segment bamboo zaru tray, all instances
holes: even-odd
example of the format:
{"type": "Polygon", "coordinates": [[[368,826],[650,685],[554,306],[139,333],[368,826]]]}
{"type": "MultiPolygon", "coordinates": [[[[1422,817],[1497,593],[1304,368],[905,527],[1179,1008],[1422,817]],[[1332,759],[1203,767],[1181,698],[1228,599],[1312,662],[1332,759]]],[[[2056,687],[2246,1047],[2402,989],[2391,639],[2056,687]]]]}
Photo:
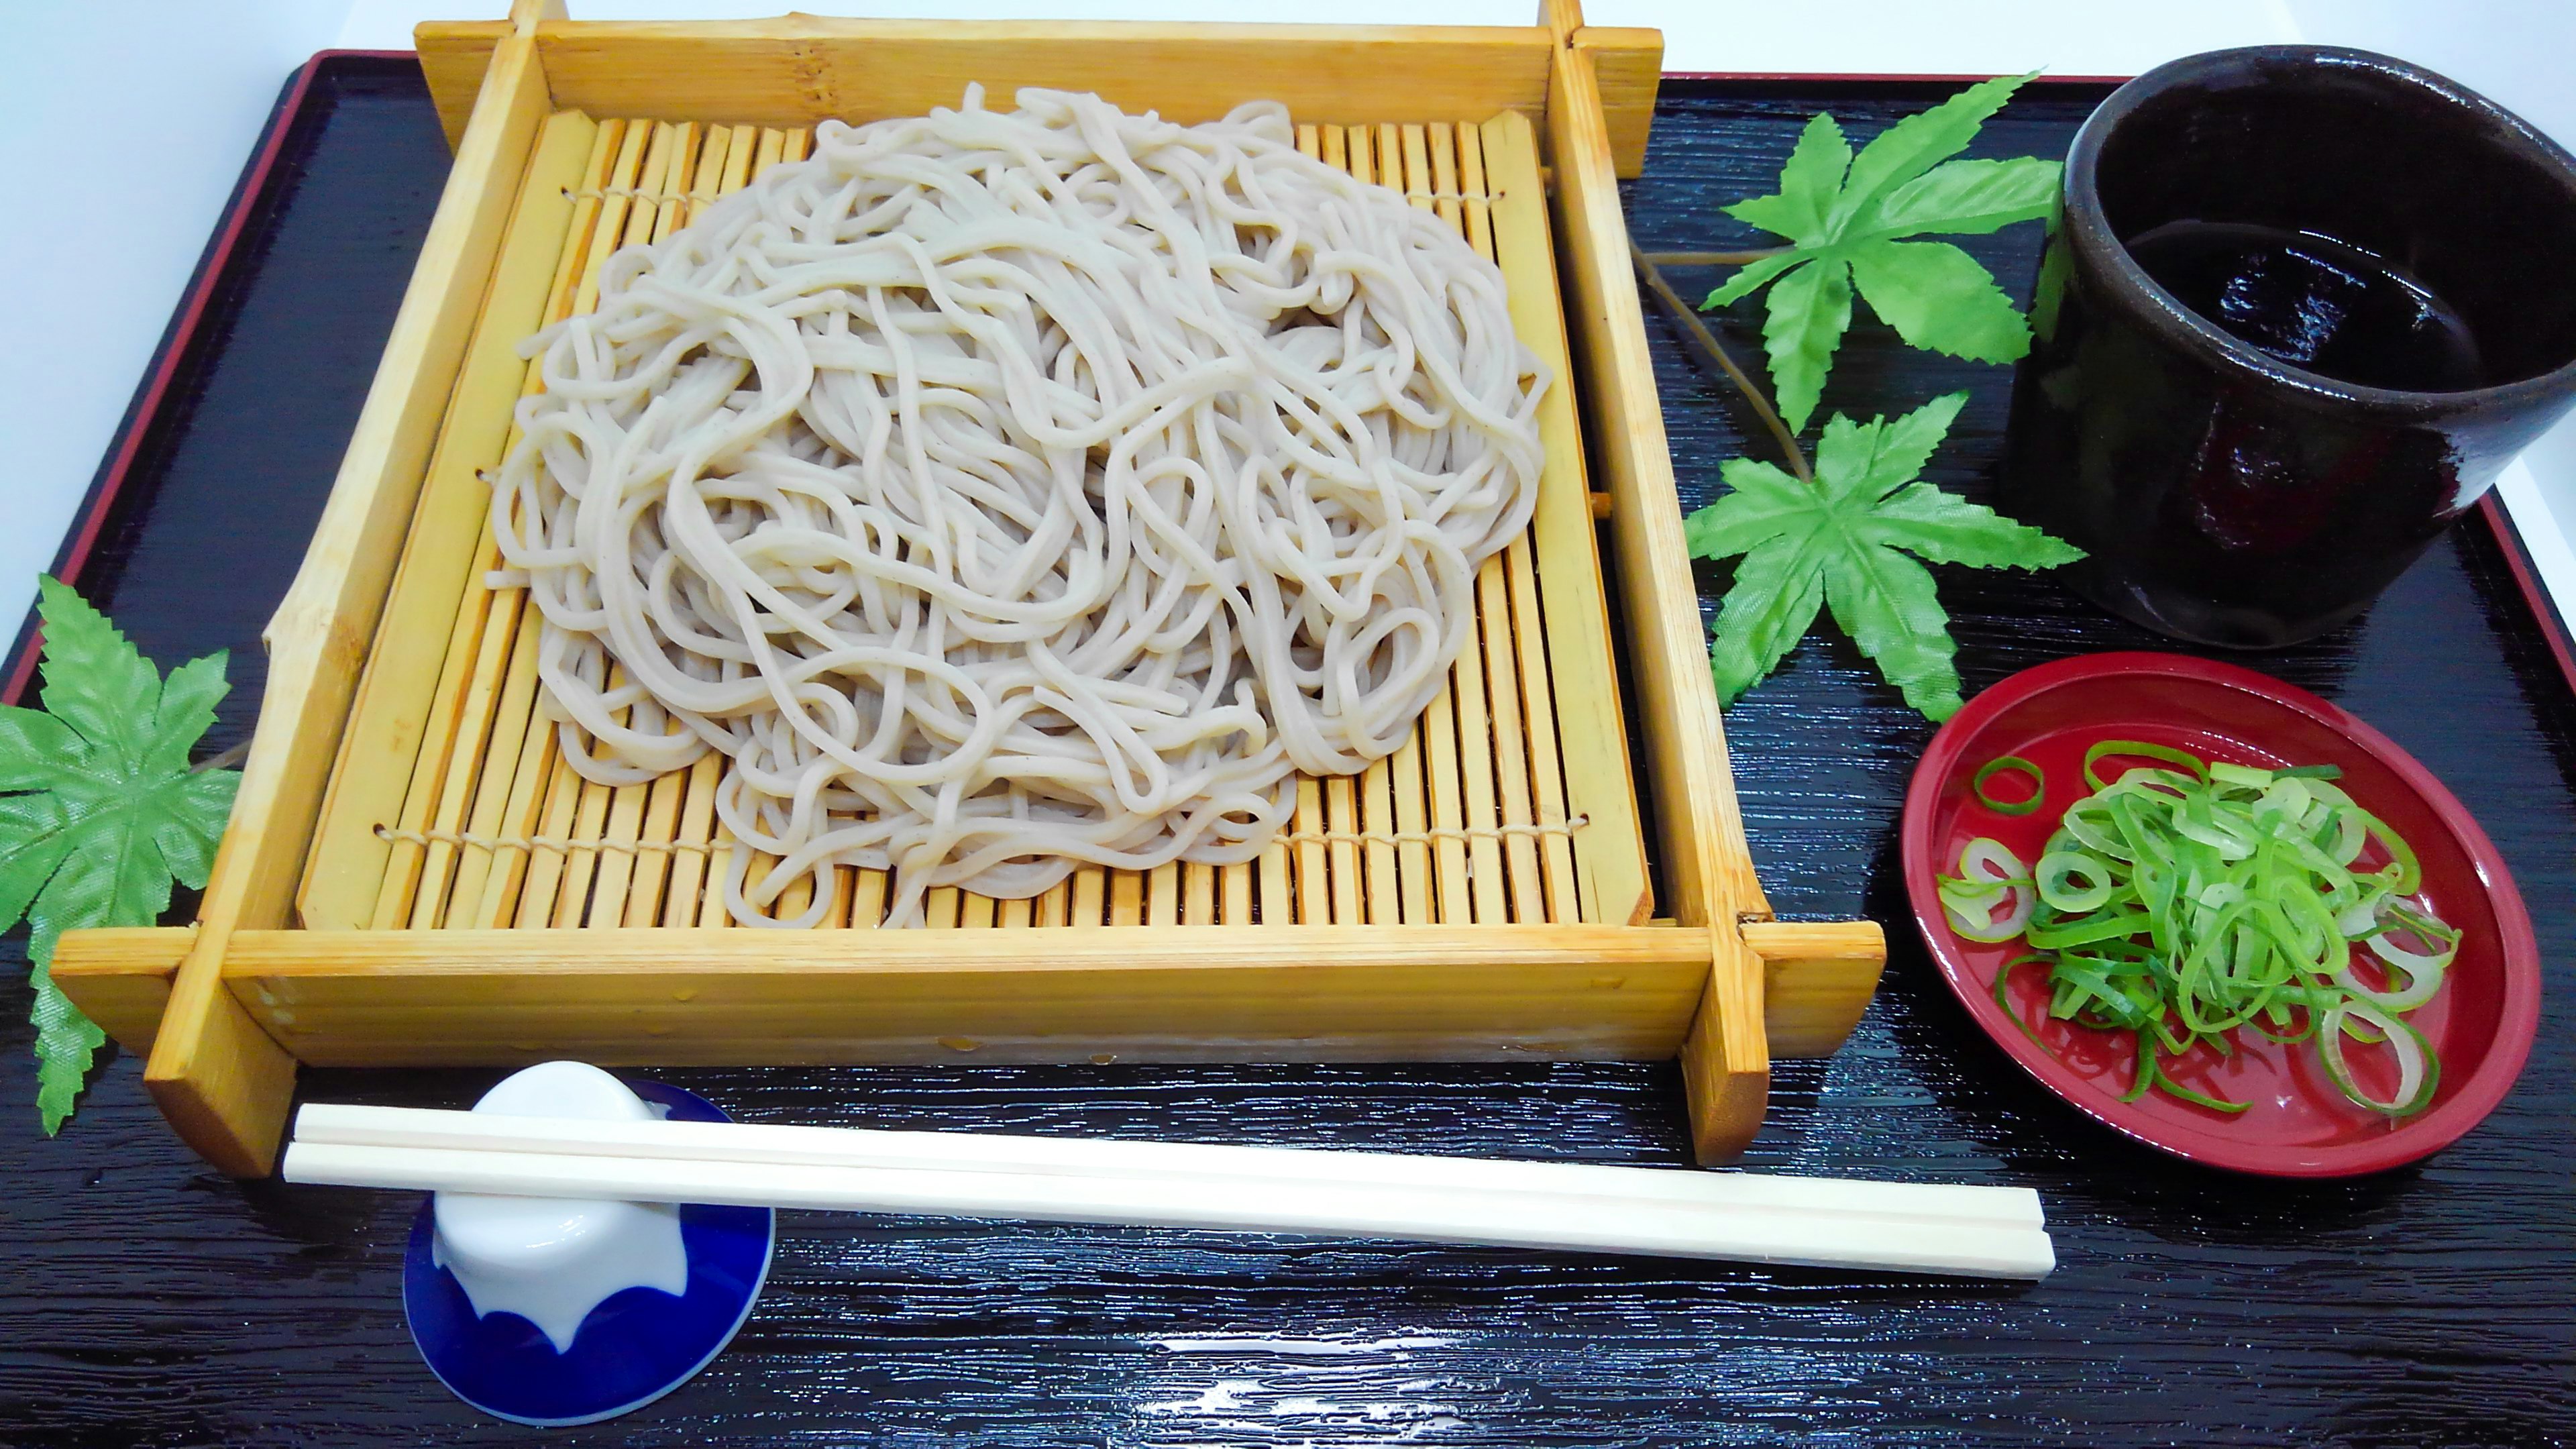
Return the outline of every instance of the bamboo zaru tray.
{"type": "MultiPolygon", "coordinates": [[[[1570,400],[1559,397],[1546,426],[1558,435],[1549,511],[1482,570],[1477,589],[1481,633],[1403,750],[1357,777],[1299,780],[1296,818],[1260,861],[1238,866],[1171,865],[1146,873],[1088,868],[1037,899],[1001,901],[944,888],[927,905],[932,929],[1083,925],[1355,924],[1634,921],[1646,913],[1646,863],[1605,637],[1605,614],[1570,400]],[[1569,657],[1552,688],[1549,640],[1569,657]]],[[[491,590],[483,576],[498,565],[483,483],[460,465],[432,472],[338,758],[297,901],[307,929],[732,925],[710,857],[730,844],[712,809],[722,757],[624,790],[584,784],[560,758],[549,722],[537,717],[536,609],[520,589],[491,590]]],[[[539,321],[591,309],[601,265],[617,246],[665,238],[708,202],[807,149],[807,130],[591,118],[559,110],[541,126],[527,187],[565,203],[519,208],[467,364],[534,389],[537,371],[509,349],[539,321]]],[[[1300,127],[1300,148],[1358,177],[1409,191],[1520,280],[1518,325],[1560,377],[1569,369],[1554,300],[1534,136],[1527,118],[1509,111],[1486,123],[1300,127]]],[[[883,915],[888,873],[839,867],[828,928],[874,927],[883,915]]],[[[793,918],[811,904],[801,879],[777,911],[793,918]]]]}
{"type": "Polygon", "coordinates": [[[1590,28],[1561,0],[1534,27],[1477,29],[779,21],[680,25],[571,22],[529,0],[509,22],[423,26],[421,57],[458,155],[308,558],[269,628],[270,676],[241,791],[195,926],[67,934],[52,969],[68,994],[131,1051],[176,1130],[220,1168],[255,1175],[272,1164],[298,1066],[503,1065],[561,1055],[614,1063],[1682,1058],[1701,1159],[1730,1159],[1760,1125],[1770,1056],[1832,1052],[1868,1003],[1884,950],[1875,925],[1770,921],[1737,816],[1618,203],[1616,176],[1641,164],[1661,48],[1655,32],[1590,28]],[[599,265],[620,245],[665,236],[715,197],[802,153],[813,125],[953,106],[971,80],[1002,104],[1022,84],[1093,90],[1128,109],[1199,121],[1258,97],[1286,102],[1307,151],[1435,210],[1504,269],[1516,329],[1557,375],[1540,414],[1546,458],[1537,517],[1478,577],[1478,632],[1406,748],[1356,778],[1299,781],[1295,820],[1263,858],[1240,867],[1085,872],[1030,902],[935,892],[927,930],[875,930],[884,875],[840,868],[824,929],[739,929],[710,889],[718,758],[634,788],[585,785],[561,761],[536,697],[534,610],[515,588],[491,589],[487,470],[508,447],[512,405],[537,379],[516,344],[543,323],[594,305],[599,265]],[[1643,758],[1629,759],[1622,689],[1633,692],[1643,758]]]}

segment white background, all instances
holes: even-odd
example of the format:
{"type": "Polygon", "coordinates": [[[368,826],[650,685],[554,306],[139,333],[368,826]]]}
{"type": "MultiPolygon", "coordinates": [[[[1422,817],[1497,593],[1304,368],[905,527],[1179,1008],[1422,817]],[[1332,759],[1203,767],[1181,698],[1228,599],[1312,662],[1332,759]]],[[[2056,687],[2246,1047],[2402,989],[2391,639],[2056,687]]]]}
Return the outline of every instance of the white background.
{"type": "MultiPolygon", "coordinates": [[[[0,51],[0,168],[20,200],[0,237],[8,345],[0,347],[0,628],[22,616],[102,456],[285,77],[314,51],[327,48],[407,49],[418,20],[500,18],[507,0],[42,0],[10,7],[11,39],[0,51]]],[[[1691,71],[2131,74],[2180,55],[2224,46],[2304,39],[2386,50],[2457,78],[2576,145],[2576,91],[2565,78],[2576,51],[2576,4],[2551,0],[1834,0],[1588,0],[1592,24],[1656,26],[1666,33],[1665,69],[1691,71]]],[[[816,13],[950,18],[1293,19],[1309,23],[1529,24],[1537,0],[1298,0],[1294,6],[1208,0],[569,0],[576,18],[718,18],[774,14],[791,5],[816,13]]],[[[2576,423],[2546,438],[2500,485],[2558,598],[2576,606],[2576,423]]]]}

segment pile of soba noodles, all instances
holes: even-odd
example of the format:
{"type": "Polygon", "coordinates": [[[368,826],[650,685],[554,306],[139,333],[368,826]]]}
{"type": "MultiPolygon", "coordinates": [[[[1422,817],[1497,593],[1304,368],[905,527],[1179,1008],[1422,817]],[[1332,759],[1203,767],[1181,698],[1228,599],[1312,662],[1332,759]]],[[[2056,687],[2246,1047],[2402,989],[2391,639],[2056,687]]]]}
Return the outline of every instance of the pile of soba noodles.
{"type": "Polygon", "coordinates": [[[1024,89],[1006,114],[970,89],[960,110],[816,131],[811,159],[777,167],[661,243],[625,248],[606,263],[597,310],[538,333],[544,390],[519,406],[524,438],[497,476],[494,517],[507,583],[525,583],[543,612],[538,666],[565,757],[589,781],[635,785],[719,750],[729,760],[714,805],[737,843],[723,869],[728,910],[745,923],[813,925],[832,897],[779,921],[779,893],[840,863],[893,870],[889,922],[912,923],[935,885],[1025,898],[1087,863],[1119,868],[1252,859],[1291,812],[1294,773],[1352,773],[1398,749],[1473,632],[1475,568],[1525,526],[1541,469],[1534,410],[1548,379],[1511,330],[1502,275],[1435,216],[1296,152],[1284,108],[1262,103],[1198,126],[1127,114],[1090,95],[1024,89]],[[757,883],[746,882],[752,851],[781,858],[757,883]]]}

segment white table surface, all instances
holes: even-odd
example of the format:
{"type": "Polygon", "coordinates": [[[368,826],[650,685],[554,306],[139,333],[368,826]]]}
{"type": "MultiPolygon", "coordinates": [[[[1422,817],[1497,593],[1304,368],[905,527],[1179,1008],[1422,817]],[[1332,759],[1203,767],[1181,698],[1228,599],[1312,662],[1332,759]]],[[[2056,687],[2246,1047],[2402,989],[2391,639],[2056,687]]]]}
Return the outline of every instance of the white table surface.
{"type": "MultiPolygon", "coordinates": [[[[99,463],[284,79],[313,52],[324,48],[409,49],[411,26],[425,18],[499,18],[503,0],[36,0],[11,8],[13,42],[0,50],[0,172],[13,178],[21,202],[0,234],[0,275],[11,278],[0,381],[0,621],[21,617],[99,463]]],[[[1588,0],[1591,23],[1662,28],[1669,71],[1996,73],[2040,67],[2059,74],[2119,75],[2208,48],[2301,39],[2362,46],[2411,58],[2483,91],[2565,141],[2576,144],[2576,91],[2564,79],[2576,51],[2576,5],[2560,0],[1839,0],[1588,0]]],[[[2576,424],[2545,438],[2498,484],[2555,596],[2576,613],[2576,424]]],[[[1276,19],[1284,8],[1234,0],[794,0],[810,13],[951,18],[1276,19]]],[[[1293,18],[1310,23],[1527,24],[1536,0],[1299,0],[1293,18]]],[[[778,14],[787,0],[568,0],[577,18],[712,18],[778,14]]]]}

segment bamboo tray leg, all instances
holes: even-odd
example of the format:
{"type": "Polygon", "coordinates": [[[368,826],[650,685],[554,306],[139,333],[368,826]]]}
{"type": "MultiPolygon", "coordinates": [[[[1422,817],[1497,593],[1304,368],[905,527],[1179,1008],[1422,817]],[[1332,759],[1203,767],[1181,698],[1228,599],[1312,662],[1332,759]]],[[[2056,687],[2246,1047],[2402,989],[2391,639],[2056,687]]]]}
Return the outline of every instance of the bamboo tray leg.
{"type": "Polygon", "coordinates": [[[1873,997],[1886,959],[1884,935],[1877,923],[1747,921],[1733,931],[1718,930],[1710,985],[1682,1054],[1696,1156],[1704,1165],[1730,1161],[1742,1154],[1758,1130],[1767,1104],[1769,1057],[1829,1057],[1842,1045],[1873,997]]]}
{"type": "Polygon", "coordinates": [[[1759,1130],[1767,1104],[1770,1053],[1764,1035],[1759,960],[1736,931],[1722,925],[1713,932],[1712,974],[1681,1056],[1695,1159],[1705,1166],[1733,1161],[1745,1151],[1759,1130]]]}

